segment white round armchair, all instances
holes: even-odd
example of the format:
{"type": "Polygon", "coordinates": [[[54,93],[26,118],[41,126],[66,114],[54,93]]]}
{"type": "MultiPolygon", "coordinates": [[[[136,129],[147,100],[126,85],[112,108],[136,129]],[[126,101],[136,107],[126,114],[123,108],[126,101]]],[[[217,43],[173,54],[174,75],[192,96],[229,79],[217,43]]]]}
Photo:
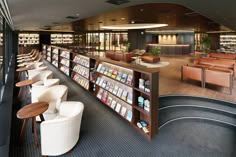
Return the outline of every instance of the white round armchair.
{"type": "MultiPolygon", "coordinates": [[[[58,110],[59,112],[60,105],[62,102],[67,100],[68,87],[64,85],[56,85],[48,88],[38,96],[36,101],[39,102],[47,102],[49,103],[49,107],[48,108],[43,114],[45,120],[49,120],[55,118],[57,114],[58,110]]],[[[37,119],[38,121],[38,118],[37,119]]]]}
{"type": "Polygon", "coordinates": [[[34,76],[29,76],[29,79],[32,79],[38,81],[42,80],[43,81],[47,79],[51,79],[53,74],[53,72],[49,70],[46,70],[42,71],[39,73],[32,75],[34,76]]]}
{"type": "Polygon", "coordinates": [[[62,102],[60,106],[58,114],[54,119],[42,122],[40,126],[41,138],[41,151],[43,156],[55,156],[63,154],[69,151],[75,146],[79,139],[80,129],[82,116],[84,108],[84,104],[80,102],[70,101],[66,101],[68,102],[62,102]]]}
{"type": "Polygon", "coordinates": [[[42,94],[46,89],[55,85],[59,85],[60,80],[58,79],[47,79],[43,81],[39,81],[33,84],[32,83],[31,97],[31,101],[32,103],[37,102],[38,98],[38,96],[42,94]]]}

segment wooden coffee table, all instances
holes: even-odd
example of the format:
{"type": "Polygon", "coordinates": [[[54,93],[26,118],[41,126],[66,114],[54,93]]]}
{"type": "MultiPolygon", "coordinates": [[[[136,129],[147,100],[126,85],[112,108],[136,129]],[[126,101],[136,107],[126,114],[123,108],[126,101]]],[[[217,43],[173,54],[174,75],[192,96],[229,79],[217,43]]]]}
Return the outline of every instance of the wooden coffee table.
{"type": "Polygon", "coordinates": [[[37,102],[35,103],[34,103],[27,105],[20,109],[17,113],[17,118],[25,120],[23,122],[23,123],[21,131],[20,136],[19,142],[21,143],[24,136],[27,123],[30,118],[32,118],[32,131],[34,134],[34,143],[36,148],[38,145],[37,133],[36,128],[36,116],[40,116],[42,122],[43,120],[44,122],[44,118],[42,114],[43,113],[48,109],[49,104],[46,102],[37,102]]]}
{"type": "Polygon", "coordinates": [[[20,89],[20,90],[17,97],[19,101],[22,92],[22,88],[25,87],[26,87],[25,97],[26,99],[24,100],[27,100],[27,94],[28,88],[27,87],[28,85],[32,85],[34,83],[38,81],[35,80],[23,80],[25,81],[21,81],[16,83],[16,87],[19,87],[20,89]]]}

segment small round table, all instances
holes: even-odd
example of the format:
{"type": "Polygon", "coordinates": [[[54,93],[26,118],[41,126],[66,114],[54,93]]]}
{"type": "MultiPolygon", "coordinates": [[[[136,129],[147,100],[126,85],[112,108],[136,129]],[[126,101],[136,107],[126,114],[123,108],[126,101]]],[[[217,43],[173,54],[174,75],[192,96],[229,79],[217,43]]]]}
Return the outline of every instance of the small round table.
{"type": "Polygon", "coordinates": [[[34,83],[38,81],[35,80],[23,80],[25,81],[21,81],[16,83],[16,87],[19,87],[20,89],[20,90],[17,97],[19,101],[22,92],[22,88],[25,86],[26,86],[25,97],[26,99],[24,100],[27,100],[27,95],[28,89],[27,91],[28,88],[27,87],[28,85],[32,85],[34,83]]]}
{"type": "Polygon", "coordinates": [[[25,120],[23,122],[23,123],[21,131],[20,136],[19,142],[21,143],[24,135],[25,133],[26,125],[28,121],[29,118],[32,118],[32,131],[34,134],[34,143],[37,148],[38,143],[37,140],[36,122],[36,116],[40,116],[42,122],[43,120],[44,122],[44,118],[42,114],[44,112],[48,109],[49,104],[46,102],[37,102],[35,103],[34,103],[27,105],[20,109],[17,113],[17,118],[25,120]]]}

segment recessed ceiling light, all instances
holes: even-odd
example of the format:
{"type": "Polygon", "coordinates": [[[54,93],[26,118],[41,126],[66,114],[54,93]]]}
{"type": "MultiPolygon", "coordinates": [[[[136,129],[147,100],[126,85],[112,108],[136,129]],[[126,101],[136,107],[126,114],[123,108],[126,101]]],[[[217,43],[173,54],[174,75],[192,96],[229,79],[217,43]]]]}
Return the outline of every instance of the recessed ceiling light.
{"type": "Polygon", "coordinates": [[[125,20],[126,19],[122,17],[121,20],[125,20]]]}
{"type": "Polygon", "coordinates": [[[133,24],[136,22],[132,21],[130,22],[133,24]]]}
{"type": "Polygon", "coordinates": [[[145,10],[144,9],[140,9],[141,12],[145,10]]]}
{"type": "Polygon", "coordinates": [[[121,30],[134,29],[143,29],[154,28],[168,26],[168,24],[153,24],[147,23],[145,24],[131,24],[115,25],[107,26],[103,26],[100,28],[106,29],[110,29],[112,30],[117,29],[121,30]]]}
{"type": "Polygon", "coordinates": [[[78,16],[81,14],[76,14],[78,16]]]}

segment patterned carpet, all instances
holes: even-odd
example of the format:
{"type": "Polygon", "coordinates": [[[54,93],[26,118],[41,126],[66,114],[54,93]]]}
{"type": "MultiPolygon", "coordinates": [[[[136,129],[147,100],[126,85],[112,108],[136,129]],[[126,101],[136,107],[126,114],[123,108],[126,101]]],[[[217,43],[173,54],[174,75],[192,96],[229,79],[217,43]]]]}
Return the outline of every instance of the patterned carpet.
{"type": "MultiPolygon", "coordinates": [[[[204,157],[231,157],[236,156],[236,136],[235,127],[220,123],[196,119],[188,119],[176,121],[165,126],[160,129],[158,135],[151,141],[149,141],[141,135],[131,126],[125,121],[100,102],[93,96],[84,91],[80,86],[76,85],[73,81],[50,65],[48,65],[51,70],[53,70],[55,78],[60,78],[60,84],[64,84],[68,86],[69,89],[68,100],[82,101],[85,105],[85,109],[83,115],[81,127],[80,138],[77,144],[71,153],[64,154],[63,157],[204,157]]],[[[28,123],[25,137],[22,145],[18,142],[22,121],[16,118],[16,112],[20,109],[20,104],[15,104],[13,114],[10,153],[10,157],[37,157],[41,156],[40,146],[35,149],[33,142],[33,135],[31,132],[31,123],[28,123]]],[[[190,117],[191,116],[202,111],[206,112],[206,110],[190,108],[184,112],[173,112],[173,109],[169,111],[160,111],[160,126],[172,118],[180,117],[186,115],[179,115],[188,112],[190,117]]],[[[160,98],[160,106],[163,107],[169,106],[166,97],[160,98]]],[[[231,121],[236,118],[235,114],[227,117],[229,117],[231,121]]],[[[178,100],[181,105],[184,100],[184,98],[182,101],[178,100]]],[[[38,126],[38,136],[40,136],[39,131],[39,123],[38,126]]],[[[218,112],[213,116],[221,115],[218,112]]],[[[21,105],[26,103],[23,100],[21,105]]],[[[180,110],[178,107],[177,111],[180,110]]]]}

